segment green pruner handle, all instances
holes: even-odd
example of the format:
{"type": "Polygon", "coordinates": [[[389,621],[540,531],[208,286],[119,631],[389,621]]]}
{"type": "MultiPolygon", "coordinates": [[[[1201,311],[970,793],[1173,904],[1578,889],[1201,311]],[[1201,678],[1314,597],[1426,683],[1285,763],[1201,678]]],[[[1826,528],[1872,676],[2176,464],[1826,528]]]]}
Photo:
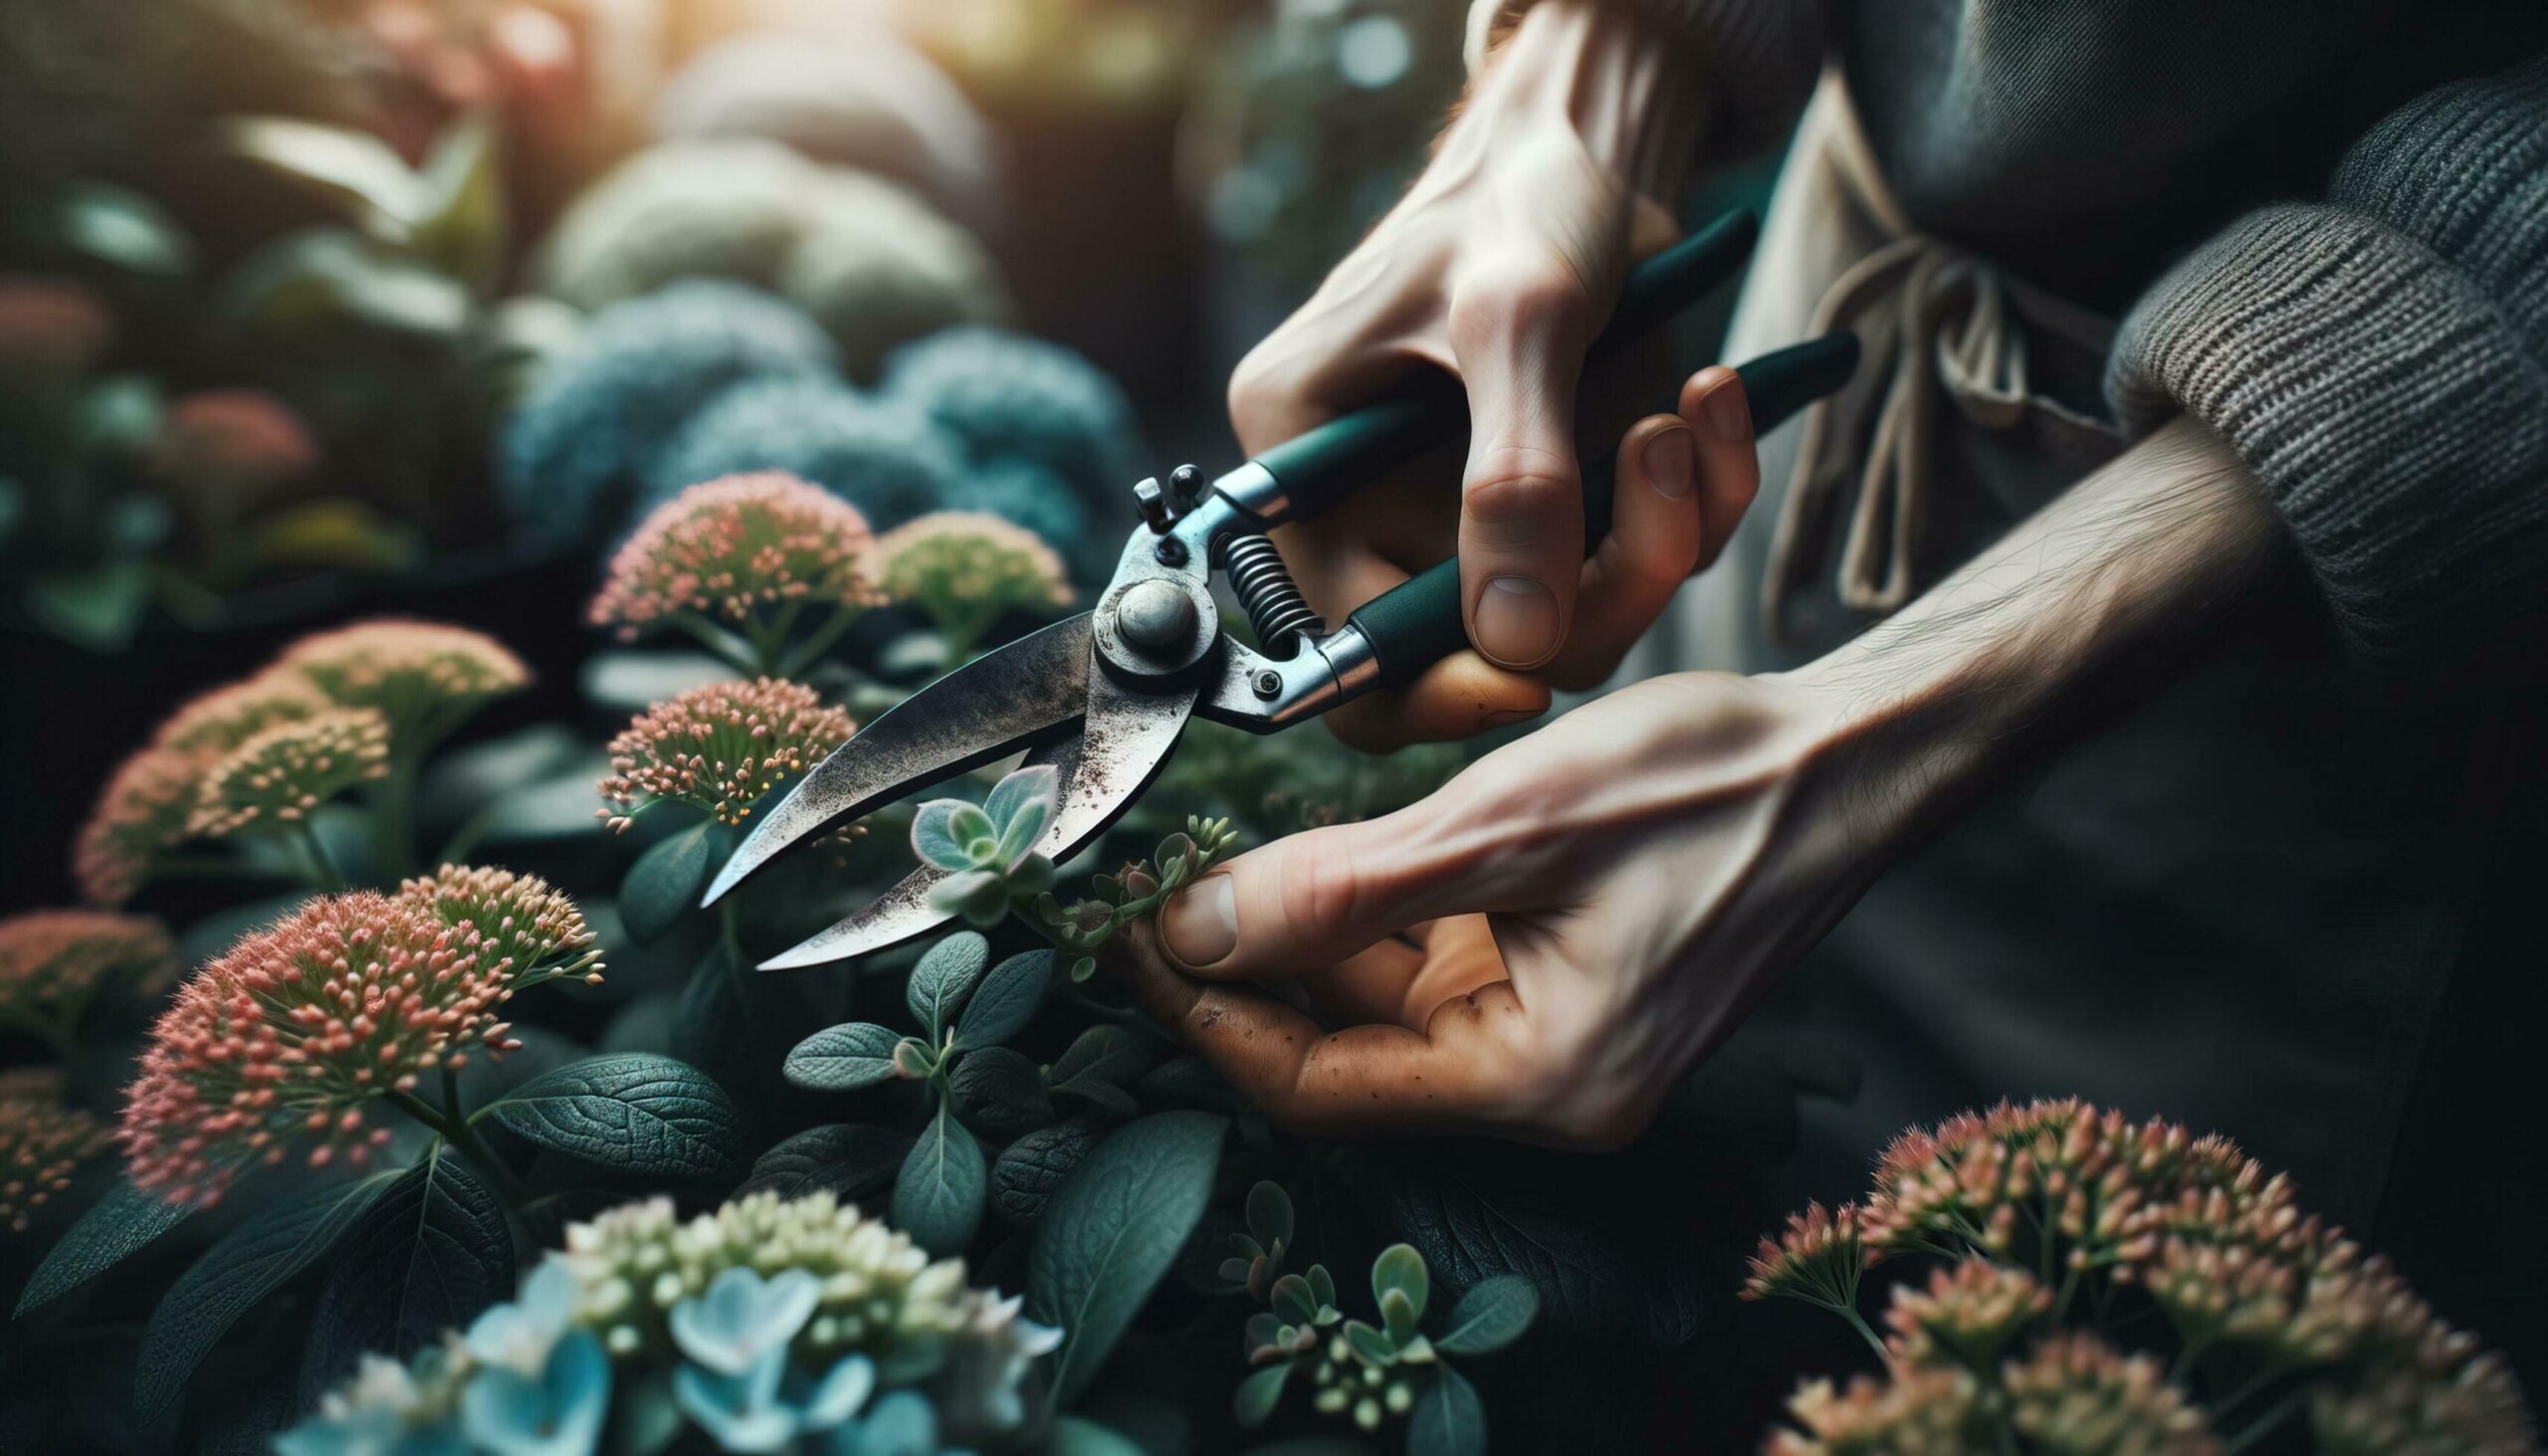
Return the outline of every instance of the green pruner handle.
{"type": "MultiPolygon", "coordinates": [[[[1436,447],[1464,437],[1468,422],[1466,395],[1457,377],[1430,369],[1386,399],[1328,422],[1257,456],[1254,462],[1273,477],[1287,506],[1280,520],[1308,520],[1436,447]]],[[[1758,224],[1750,210],[1740,209],[1723,215],[1683,241],[1637,265],[1624,281],[1609,322],[1588,348],[1587,363],[1602,359],[1686,310],[1741,270],[1757,238],[1758,224]]]]}
{"type": "MultiPolygon", "coordinates": [[[[1378,669],[1377,688],[1401,689],[1440,659],[1468,646],[1461,601],[1459,563],[1454,555],[1359,607],[1347,620],[1367,638],[1378,669]]],[[[1739,367],[1756,435],[1768,433],[1812,402],[1838,389],[1854,373],[1860,353],[1856,336],[1844,330],[1763,355],[1739,367]]],[[[1613,465],[1607,461],[1585,467],[1585,548],[1589,555],[1608,532],[1613,505],[1613,465]]]]}

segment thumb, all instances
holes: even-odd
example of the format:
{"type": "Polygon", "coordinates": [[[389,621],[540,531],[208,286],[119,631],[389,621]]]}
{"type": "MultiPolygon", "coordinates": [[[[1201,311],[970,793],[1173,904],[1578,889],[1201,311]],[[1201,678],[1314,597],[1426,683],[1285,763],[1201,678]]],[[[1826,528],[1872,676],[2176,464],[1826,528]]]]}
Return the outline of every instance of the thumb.
{"type": "Polygon", "coordinates": [[[1570,270],[1554,265],[1497,279],[1495,287],[1466,291],[1451,308],[1450,344],[1468,391],[1472,428],[1458,534],[1462,597],[1470,641],[1486,659],[1509,670],[1532,670],[1548,662],[1563,644],[1571,620],[1583,554],[1583,513],[1580,471],[1574,448],[1575,403],[1586,340],[1587,300],[1570,270]]]}
{"type": "Polygon", "coordinates": [[[1181,968],[1212,979],[1287,978],[1325,968],[1413,924],[1436,918],[1442,875],[1407,851],[1423,842],[1417,817],[1427,812],[1421,803],[1376,820],[1307,830],[1241,855],[1182,889],[1168,902],[1161,915],[1160,943],[1181,968]]]}

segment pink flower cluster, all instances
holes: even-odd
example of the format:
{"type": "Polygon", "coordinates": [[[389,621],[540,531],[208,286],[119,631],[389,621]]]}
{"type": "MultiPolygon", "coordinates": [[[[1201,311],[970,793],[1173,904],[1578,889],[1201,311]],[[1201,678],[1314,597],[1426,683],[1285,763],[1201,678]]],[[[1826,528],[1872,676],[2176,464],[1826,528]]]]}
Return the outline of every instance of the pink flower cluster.
{"type": "Polygon", "coordinates": [[[878,575],[888,597],[915,601],[936,612],[942,603],[978,607],[1049,608],[1069,605],[1073,597],[1064,563],[1040,536],[999,517],[979,512],[943,512],[922,516],[888,532],[877,541],[878,575]]]}
{"type": "Polygon", "coordinates": [[[47,1069],[19,1069],[0,1074],[0,1226],[17,1233],[26,1230],[33,1212],[57,1193],[67,1188],[79,1163],[103,1150],[111,1136],[102,1122],[91,1114],[64,1104],[59,1074],[47,1069]]]}
{"type": "Polygon", "coordinates": [[[426,1073],[460,1067],[475,1047],[497,1055],[520,1045],[498,1013],[518,990],[565,975],[599,977],[580,915],[541,880],[500,872],[447,869],[434,878],[410,881],[395,898],[366,892],[311,900],[291,916],[242,939],[187,980],[156,1024],[123,1114],[121,1135],[134,1183],[173,1199],[210,1204],[248,1165],[280,1162],[298,1146],[313,1167],[343,1159],[361,1166],[390,1134],[367,1117],[374,1101],[413,1090],[426,1073]]]}
{"type": "Polygon", "coordinates": [[[94,367],[113,341],[113,323],[105,302],[87,285],[69,279],[13,274],[0,276],[0,378],[19,383],[38,383],[78,379],[94,367]]]}
{"type": "Polygon", "coordinates": [[[319,460],[319,448],[299,415],[280,399],[258,389],[236,388],[196,391],[173,400],[146,457],[150,472],[191,502],[219,517],[252,503],[314,470],[319,460]]]}
{"type": "Polygon", "coordinates": [[[136,893],[166,853],[193,838],[226,834],[258,823],[293,822],[349,785],[388,773],[395,758],[412,756],[488,700],[528,685],[530,672],[512,652],[481,633],[432,623],[384,619],[318,634],[292,645],[275,663],[242,681],[209,691],[178,710],[110,777],[76,843],[74,866],[85,896],[95,905],[119,905],[136,893]]]}
{"type": "Polygon", "coordinates": [[[595,626],[615,626],[623,639],[634,640],[647,628],[686,613],[743,623],[760,610],[813,606],[856,609],[880,604],[885,597],[867,577],[865,557],[875,539],[865,517],[847,502],[788,474],[765,472],[733,476],[690,487],[649,515],[615,555],[604,586],[588,608],[595,626]]]}
{"type": "Polygon", "coordinates": [[[0,920],[0,1023],[72,1032],[84,1011],[101,993],[154,994],[173,976],[175,949],[156,920],[86,910],[46,910],[0,920]]]}
{"type": "Polygon", "coordinates": [[[685,802],[706,810],[722,823],[741,824],[758,800],[780,782],[802,772],[850,738],[856,727],[846,711],[823,704],[812,690],[787,680],[765,679],[717,683],[690,690],[636,718],[609,745],[613,772],[597,785],[606,807],[598,813],[615,830],[624,831],[634,814],[659,799],[685,802]]]}

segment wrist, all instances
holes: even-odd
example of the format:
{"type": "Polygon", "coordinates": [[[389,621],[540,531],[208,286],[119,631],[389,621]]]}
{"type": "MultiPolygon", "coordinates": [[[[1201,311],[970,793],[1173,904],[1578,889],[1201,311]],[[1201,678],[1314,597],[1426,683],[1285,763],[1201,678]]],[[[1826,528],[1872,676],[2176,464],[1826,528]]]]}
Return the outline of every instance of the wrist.
{"type": "MultiPolygon", "coordinates": [[[[1687,186],[1700,145],[1704,110],[1690,85],[1692,70],[1679,36],[1646,16],[1640,7],[1615,0],[1541,0],[1528,6],[1478,64],[1463,117],[1564,128],[1575,136],[1591,159],[1614,176],[1631,194],[1672,212],[1687,186]]],[[[1491,14],[1510,15],[1510,7],[1497,7],[1491,14]]]]}

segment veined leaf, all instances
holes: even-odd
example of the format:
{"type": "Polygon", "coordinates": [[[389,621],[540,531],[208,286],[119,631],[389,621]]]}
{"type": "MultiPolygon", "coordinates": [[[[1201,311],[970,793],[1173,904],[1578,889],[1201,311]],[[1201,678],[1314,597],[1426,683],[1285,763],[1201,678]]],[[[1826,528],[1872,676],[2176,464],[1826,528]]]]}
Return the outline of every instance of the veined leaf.
{"type": "Polygon", "coordinates": [[[1455,1304],[1447,1331],[1433,1342],[1438,1351],[1455,1354],[1486,1354],[1502,1349],[1522,1337],[1537,1316],[1539,1305],[1538,1294],[1528,1280],[1510,1274],[1490,1277],[1471,1287],[1455,1304]]]}
{"type": "Polygon", "coordinates": [[[136,1361],[135,1403],[142,1420],[153,1419],[163,1410],[226,1331],[248,1310],[326,1253],[403,1172],[390,1169],[348,1184],[332,1184],[310,1192],[238,1228],[217,1243],[176,1281],[148,1320],[136,1361]]]}
{"type": "Polygon", "coordinates": [[[359,1353],[376,1351],[404,1358],[452,1328],[465,1328],[478,1314],[514,1291],[515,1251],[503,1208],[490,1190],[447,1144],[440,1144],[385,1187],[345,1234],[315,1304],[303,1387],[314,1394],[350,1374],[359,1353]]]}
{"type": "Polygon", "coordinates": [[[1410,1415],[1406,1450],[1409,1456],[1484,1456],[1488,1448],[1485,1410],[1475,1388],[1453,1366],[1438,1364],[1436,1378],[1418,1397],[1410,1415]]]}
{"type": "Polygon", "coordinates": [[[1006,958],[991,968],[965,1004],[956,1027],[958,1046],[980,1048],[1000,1045],[1027,1025],[1041,1005],[1053,975],[1054,952],[1046,949],[1025,952],[1006,958]]]}
{"type": "Polygon", "coordinates": [[[944,1034],[956,1010],[978,979],[987,960],[988,944],[983,936],[970,932],[961,932],[949,936],[931,947],[914,968],[907,985],[907,1003],[914,1016],[923,1024],[933,1044],[944,1034]]]}
{"type": "Polygon", "coordinates": [[[188,1217],[194,1207],[135,1187],[128,1178],[122,1178],[59,1239],[30,1279],[17,1304],[14,1314],[22,1316],[106,1271],[188,1217]]]}
{"type": "Polygon", "coordinates": [[[1021,1229],[1040,1220],[1057,1188],[1100,1140],[1084,1121],[1075,1119],[1025,1133],[1007,1145],[992,1166],[989,1179],[993,1206],[1004,1221],[1021,1229]]]}
{"type": "Polygon", "coordinates": [[[943,1257],[960,1253],[978,1226],[985,1193],[985,1171],[980,1146],[942,1100],[937,1115],[908,1153],[896,1181],[892,1205],[894,1225],[933,1254],[943,1257]]]}
{"type": "Polygon", "coordinates": [[[698,1070],[672,1058],[650,1053],[620,1053],[589,1058],[541,1076],[480,1111],[512,1132],[539,1145],[606,1166],[710,1180],[732,1172],[743,1134],[741,1116],[723,1090],[698,1070]]]}
{"type": "Polygon", "coordinates": [[[819,1031],[805,1038],[787,1054],[783,1073],[791,1085],[821,1091],[852,1091],[895,1079],[894,1049],[902,1036],[886,1027],[870,1023],[847,1023],[819,1031]]]}
{"type": "Polygon", "coordinates": [[[915,1141],[910,1136],[884,1128],[844,1124],[813,1128],[782,1141],[759,1157],[737,1194],[773,1190],[788,1198],[825,1190],[843,1199],[858,1199],[891,1185],[915,1141]]]}
{"type": "Polygon", "coordinates": [[[711,855],[710,832],[715,826],[713,818],[704,820],[651,846],[632,864],[620,890],[619,909],[630,937],[641,945],[652,942],[666,933],[694,903],[707,876],[711,855]]]}
{"type": "Polygon", "coordinates": [[[1066,1332],[1053,1365],[1054,1390],[1065,1407],[1083,1393],[1191,1233],[1208,1197],[1227,1122],[1208,1113],[1170,1112],[1135,1121],[1106,1139],[1066,1177],[1040,1221],[1029,1264],[1027,1301],[1032,1318],[1066,1332]]]}

